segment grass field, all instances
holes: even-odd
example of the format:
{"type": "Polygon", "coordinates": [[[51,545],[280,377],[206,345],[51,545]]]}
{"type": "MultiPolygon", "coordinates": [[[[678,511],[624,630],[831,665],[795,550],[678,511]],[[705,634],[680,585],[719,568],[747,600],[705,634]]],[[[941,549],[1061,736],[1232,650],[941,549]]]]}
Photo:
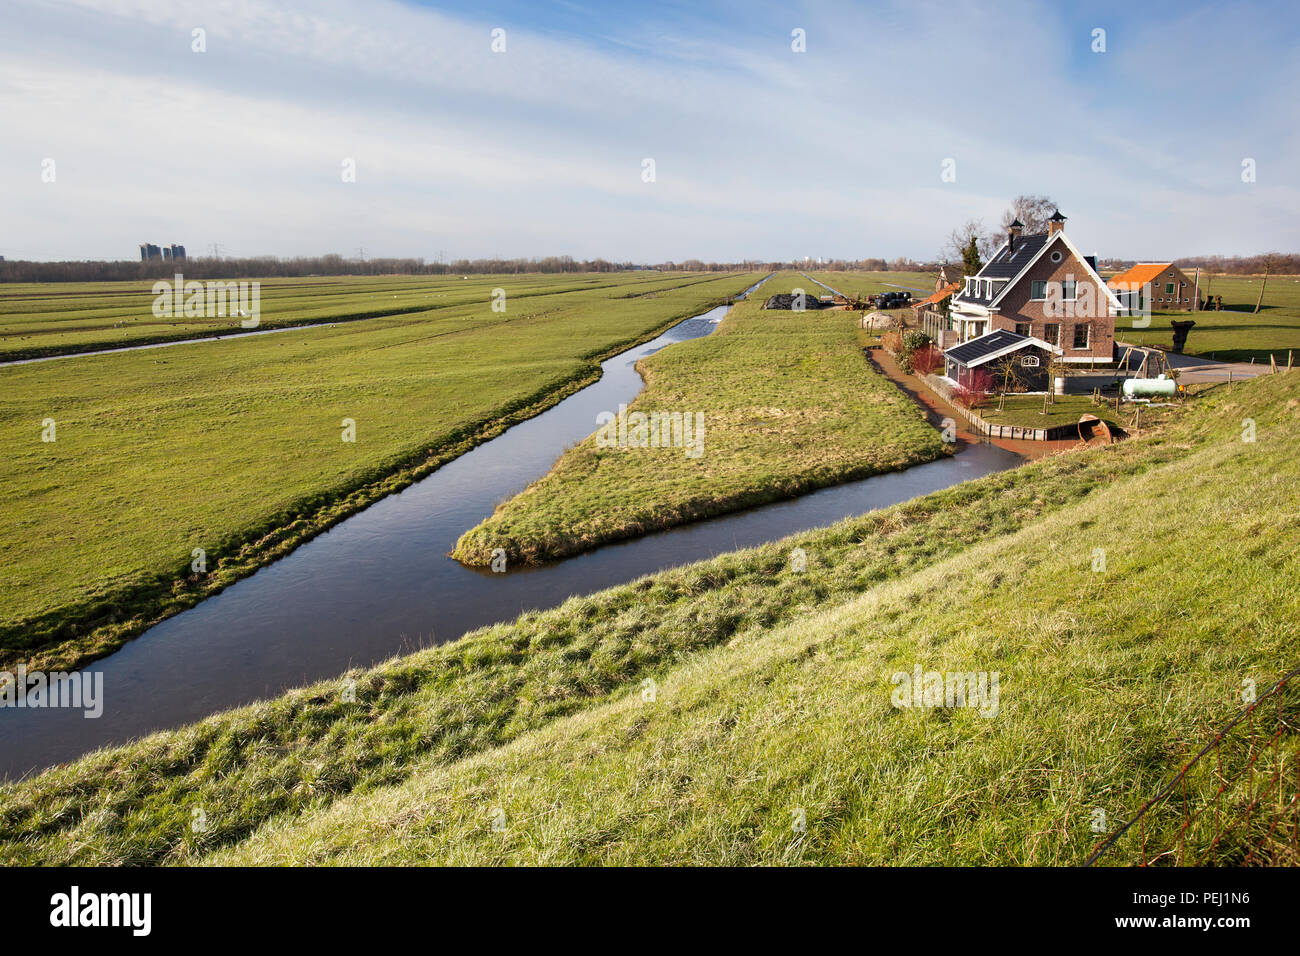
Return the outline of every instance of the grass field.
{"type": "MultiPolygon", "coordinates": [[[[1239,706],[1243,678],[1266,684],[1293,665],[1300,629],[1300,597],[1290,585],[1300,568],[1300,451],[1289,438],[1300,420],[1300,374],[1271,376],[1233,387],[1200,388],[1186,415],[1133,442],[1038,461],[815,532],[646,578],[354,674],[356,701],[344,700],[344,680],[330,681],[79,761],[0,790],[0,860],[19,863],[929,863],[1078,864],[1098,839],[1090,824],[1099,807],[1113,824],[1127,818],[1239,706]],[[891,707],[892,674],[925,669],[1000,672],[1000,709],[991,719],[963,709],[908,710],[891,707]],[[797,546],[807,553],[807,570],[793,571],[789,554],[797,546]],[[1258,423],[1255,443],[1240,440],[1245,416],[1258,423]],[[199,808],[209,824],[202,833],[190,826],[199,808]]],[[[1229,838],[1216,858],[1231,862],[1242,844],[1229,838]]]]}
{"type": "Polygon", "coordinates": [[[538,277],[486,279],[475,303],[249,338],[0,368],[0,477],[5,493],[0,520],[0,668],[24,660],[47,669],[75,665],[111,650],[146,626],[249,573],[322,529],[599,376],[598,359],[723,301],[754,283],[756,276],[598,276],[592,288],[571,289],[580,277],[549,277],[556,292],[510,297],[515,283],[536,291],[538,277]],[[491,310],[488,283],[508,289],[506,312],[491,310]],[[199,547],[206,553],[207,575],[191,574],[192,554],[199,547]],[[344,418],[355,422],[355,442],[344,441],[344,418]],[[54,442],[43,441],[46,419],[55,421],[54,442]]]}
{"type": "Polygon", "coordinates": [[[1149,329],[1132,329],[1127,318],[1116,319],[1116,339],[1132,344],[1171,347],[1172,341],[1171,320],[1193,320],[1197,324],[1190,330],[1185,349],[1186,354],[1228,361],[1255,361],[1268,364],[1270,354],[1285,365],[1287,350],[1294,350],[1300,363],[1300,276],[1270,276],[1265,289],[1263,306],[1259,314],[1252,314],[1260,292],[1261,278],[1202,274],[1200,295],[1222,295],[1224,311],[1188,313],[1180,312],[1157,312],[1152,315],[1149,329]]]}
{"type": "MultiPolygon", "coordinates": [[[[489,301],[494,287],[507,290],[507,301],[560,293],[608,290],[611,297],[631,296],[713,280],[716,276],[638,272],[590,275],[448,276],[321,277],[261,280],[261,314],[258,328],[265,330],[314,323],[422,313],[438,309],[478,306],[489,301]]],[[[151,282],[0,284],[0,361],[244,332],[237,314],[205,317],[155,316],[151,282]]]]}
{"type": "Polygon", "coordinates": [[[569,555],[601,544],[937,458],[948,449],[910,400],[870,367],[857,347],[857,313],[838,311],[765,311],[760,307],[769,295],[796,287],[803,277],[789,272],[771,278],[753,300],[738,303],[713,335],[675,345],[638,364],[648,384],[627,413],[676,412],[697,416],[705,429],[697,456],[680,447],[604,447],[596,434],[567,451],[550,472],[461,538],[454,555],[467,564],[488,565],[495,549],[504,549],[509,562],[535,563],[569,555]]]}
{"type": "MultiPolygon", "coordinates": [[[[936,276],[929,273],[907,272],[834,272],[805,270],[808,276],[849,296],[862,296],[893,291],[911,291],[915,300],[933,292],[936,276]]],[[[819,294],[825,290],[818,289],[819,294]]]]}

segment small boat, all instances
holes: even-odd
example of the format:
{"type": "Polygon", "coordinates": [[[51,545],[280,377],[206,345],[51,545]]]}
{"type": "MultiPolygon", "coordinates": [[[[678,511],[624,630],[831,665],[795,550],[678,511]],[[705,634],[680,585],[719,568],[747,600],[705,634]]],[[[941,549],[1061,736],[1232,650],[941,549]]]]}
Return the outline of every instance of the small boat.
{"type": "Polygon", "coordinates": [[[1078,424],[1079,436],[1082,441],[1088,444],[1111,444],[1114,440],[1109,427],[1106,422],[1091,414],[1084,414],[1078,424]]]}

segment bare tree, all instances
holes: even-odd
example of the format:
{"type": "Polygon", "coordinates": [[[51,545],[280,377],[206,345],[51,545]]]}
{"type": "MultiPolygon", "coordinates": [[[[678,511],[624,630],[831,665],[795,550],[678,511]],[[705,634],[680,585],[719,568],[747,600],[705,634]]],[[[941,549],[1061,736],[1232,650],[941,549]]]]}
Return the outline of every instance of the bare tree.
{"type": "Polygon", "coordinates": [[[1023,367],[1018,356],[1010,355],[994,361],[991,370],[995,389],[998,393],[998,411],[1003,410],[1006,394],[1027,391],[1028,382],[1023,373],[1023,367]]]}
{"type": "Polygon", "coordinates": [[[983,220],[974,219],[966,222],[957,228],[953,229],[939,256],[942,262],[962,262],[972,237],[976,240],[978,250],[982,259],[987,260],[1000,244],[1001,240],[986,233],[983,220]]]}
{"type": "Polygon", "coordinates": [[[1030,235],[1045,232],[1050,218],[1057,210],[1057,203],[1048,196],[1020,195],[1013,200],[1010,208],[1005,211],[1001,220],[1001,231],[998,237],[999,245],[1006,236],[1011,223],[1018,218],[1023,225],[1025,234],[1030,235]]]}
{"type": "Polygon", "coordinates": [[[1254,311],[1257,315],[1261,308],[1268,277],[1275,257],[1274,253],[1266,253],[1264,256],[1264,273],[1259,296],[1254,311]]]}

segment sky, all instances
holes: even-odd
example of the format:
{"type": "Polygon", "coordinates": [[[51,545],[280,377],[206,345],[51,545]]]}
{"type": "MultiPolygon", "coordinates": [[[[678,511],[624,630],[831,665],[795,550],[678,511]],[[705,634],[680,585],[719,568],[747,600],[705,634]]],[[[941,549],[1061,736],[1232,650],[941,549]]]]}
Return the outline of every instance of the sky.
{"type": "Polygon", "coordinates": [[[567,255],[625,261],[936,257],[953,229],[973,218],[993,227],[1016,194],[1046,194],[1058,202],[1071,237],[1086,254],[1135,259],[1300,250],[1300,7],[1287,3],[926,3],[606,3],[211,0],[5,0],[0,39],[0,254],[12,259],[138,258],[138,243],[184,243],[190,254],[463,257],[567,255]]]}

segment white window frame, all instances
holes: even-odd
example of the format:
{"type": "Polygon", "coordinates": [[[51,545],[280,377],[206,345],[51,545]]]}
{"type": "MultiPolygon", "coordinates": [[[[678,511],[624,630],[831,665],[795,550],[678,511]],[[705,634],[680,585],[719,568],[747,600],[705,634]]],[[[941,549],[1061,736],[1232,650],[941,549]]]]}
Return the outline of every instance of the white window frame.
{"type": "Polygon", "coordinates": [[[1031,280],[1031,287],[1030,301],[1045,301],[1047,296],[1047,280],[1031,280]],[[1041,285],[1042,287],[1042,295],[1035,295],[1035,287],[1041,285]]]}
{"type": "Polygon", "coordinates": [[[1062,280],[1061,286],[1062,288],[1062,301],[1076,301],[1078,284],[1077,280],[1069,279],[1071,280],[1062,280]],[[1072,287],[1073,295],[1066,295],[1066,284],[1072,287]]]}
{"type": "Polygon", "coordinates": [[[1074,324],[1072,331],[1072,350],[1079,351],[1087,350],[1091,348],[1091,324],[1084,322],[1074,324]],[[1081,346],[1073,343],[1077,340],[1077,331],[1081,328],[1086,329],[1086,336],[1085,343],[1081,346]]]}

